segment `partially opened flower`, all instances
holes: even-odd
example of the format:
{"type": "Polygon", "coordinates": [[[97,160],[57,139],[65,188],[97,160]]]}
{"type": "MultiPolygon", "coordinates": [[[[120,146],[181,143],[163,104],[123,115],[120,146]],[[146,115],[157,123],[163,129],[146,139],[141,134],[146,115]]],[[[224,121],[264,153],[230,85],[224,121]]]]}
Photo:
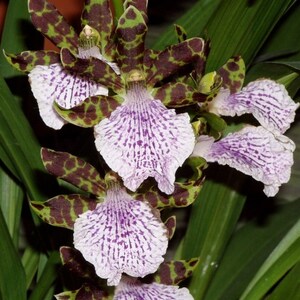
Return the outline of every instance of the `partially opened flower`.
{"type": "Polygon", "coordinates": [[[116,300],[134,300],[138,299],[149,300],[192,300],[194,299],[187,288],[180,288],[177,286],[161,284],[154,282],[149,284],[141,283],[138,279],[123,277],[119,284],[116,288],[115,293],[113,299],[116,300]]]}
{"type": "Polygon", "coordinates": [[[159,212],[151,207],[150,204],[142,201],[135,200],[122,188],[115,182],[107,191],[107,195],[103,203],[99,203],[93,211],[89,210],[79,216],[74,225],[74,247],[79,250],[87,261],[93,264],[97,275],[102,278],[108,279],[108,285],[117,285],[119,282],[123,273],[127,274],[134,277],[143,277],[151,273],[154,273],[163,261],[163,256],[166,252],[168,244],[168,238],[167,229],[160,219],[159,212]]]}
{"type": "MultiPolygon", "coordinates": [[[[16,67],[24,71],[29,71],[29,79],[33,94],[37,100],[39,110],[41,117],[47,126],[55,129],[59,129],[67,122],[57,114],[52,103],[56,102],[62,108],[68,109],[81,103],[90,96],[97,95],[108,95],[108,90],[106,87],[79,73],[69,70],[64,69],[60,61],[59,54],[53,51],[26,51],[18,55],[7,55],[8,60],[16,67]]],[[[46,1],[36,0],[29,0],[29,10],[31,17],[33,23],[39,31],[56,44],[58,48],[67,48],[74,52],[79,57],[85,59],[92,57],[99,59],[106,62],[117,72],[119,71],[115,63],[108,62],[111,58],[109,40],[112,33],[112,18],[108,0],[100,4],[87,1],[82,17],[82,23],[83,29],[79,36],[52,4],[46,1]],[[97,17],[94,11],[104,15],[97,17]],[[100,34],[96,29],[101,29],[100,34]],[[105,21],[105,27],[102,26],[105,21]]]]}
{"type": "Polygon", "coordinates": [[[127,189],[135,191],[147,177],[155,177],[161,191],[170,195],[174,190],[175,172],[183,163],[193,150],[195,139],[189,116],[187,113],[176,114],[175,109],[168,109],[164,104],[186,105],[195,100],[191,88],[183,83],[176,83],[168,82],[164,85],[162,80],[167,79],[192,62],[203,50],[203,40],[199,38],[190,39],[177,45],[171,46],[160,52],[154,52],[144,49],[144,41],[147,28],[142,14],[135,7],[129,6],[120,19],[116,30],[117,40],[116,44],[117,50],[116,60],[121,72],[120,76],[114,74],[102,64],[92,59],[89,64],[73,56],[65,50],[62,54],[63,64],[71,68],[75,66],[86,74],[90,74],[95,78],[106,78],[106,86],[116,93],[116,96],[100,97],[93,97],[84,102],[82,106],[76,107],[69,112],[61,111],[61,115],[70,122],[82,126],[95,126],[95,141],[96,147],[110,168],[121,176],[127,189]],[[118,103],[119,107],[114,110],[110,110],[110,103],[118,103]],[[161,97],[156,97],[157,93],[161,97]]]}
{"type": "Polygon", "coordinates": [[[200,156],[204,158],[209,162],[216,162],[223,165],[228,165],[246,174],[251,176],[255,179],[265,184],[264,191],[267,196],[274,196],[278,191],[281,184],[288,182],[291,174],[291,167],[293,164],[293,152],[295,149],[295,144],[287,137],[283,135],[279,135],[275,136],[270,132],[261,126],[257,127],[253,126],[248,126],[237,132],[231,133],[218,141],[214,141],[213,137],[205,136],[200,136],[194,149],[193,156],[200,156]]]}

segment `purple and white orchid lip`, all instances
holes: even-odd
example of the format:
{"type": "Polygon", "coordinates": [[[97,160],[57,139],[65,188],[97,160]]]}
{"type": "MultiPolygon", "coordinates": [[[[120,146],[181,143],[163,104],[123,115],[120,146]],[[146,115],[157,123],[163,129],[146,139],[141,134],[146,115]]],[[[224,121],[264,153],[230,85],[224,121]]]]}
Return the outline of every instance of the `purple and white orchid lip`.
{"type": "Polygon", "coordinates": [[[213,138],[206,136],[200,136],[192,155],[195,156],[200,156],[204,158],[209,162],[216,162],[223,165],[227,165],[253,177],[256,180],[261,181],[265,185],[264,190],[265,194],[270,197],[275,195],[278,191],[280,186],[284,183],[288,182],[291,174],[291,167],[293,164],[293,152],[295,149],[295,144],[287,137],[283,135],[274,136],[271,132],[262,127],[248,126],[237,132],[229,134],[220,140],[215,142],[213,138]]]}
{"type": "Polygon", "coordinates": [[[142,201],[134,200],[130,195],[126,193],[125,189],[115,186],[107,190],[107,196],[104,202],[97,205],[93,211],[88,211],[79,216],[75,222],[74,227],[74,245],[82,254],[85,259],[94,265],[96,273],[101,278],[108,279],[107,285],[118,285],[121,278],[122,272],[134,277],[142,277],[155,272],[163,261],[163,256],[166,252],[168,244],[168,236],[167,229],[160,219],[158,211],[153,209],[148,203],[142,201]]]}
{"type": "Polygon", "coordinates": [[[133,191],[137,189],[146,178],[150,177],[154,177],[158,184],[159,189],[166,194],[171,194],[174,190],[175,173],[192,152],[194,147],[195,138],[188,113],[176,114],[174,109],[167,109],[160,100],[154,99],[140,81],[132,81],[127,91],[127,93],[124,97],[125,101],[112,113],[110,117],[103,120],[95,127],[95,141],[96,147],[110,168],[121,176],[126,187],[133,191]]]}
{"type": "Polygon", "coordinates": [[[65,70],[59,62],[48,66],[38,65],[29,73],[29,77],[32,91],[34,96],[37,100],[41,117],[47,126],[56,129],[60,129],[66,122],[58,115],[54,109],[53,104],[55,102],[63,108],[68,109],[73,107],[81,103],[90,96],[97,95],[108,95],[108,88],[98,84],[86,77],[81,76],[76,73],[65,70]]]}
{"type": "Polygon", "coordinates": [[[144,284],[138,280],[133,278],[123,277],[119,284],[116,288],[113,300],[134,300],[138,299],[149,300],[192,300],[194,299],[187,288],[180,288],[177,286],[168,285],[156,283],[144,284]]]}
{"type": "Polygon", "coordinates": [[[241,115],[247,113],[251,113],[258,120],[261,125],[276,135],[282,134],[289,128],[295,117],[295,112],[299,105],[292,100],[288,94],[284,86],[268,79],[262,79],[251,82],[239,92],[231,94],[229,90],[222,88],[218,95],[209,105],[209,111],[218,114],[218,115],[229,116],[241,115]]]}

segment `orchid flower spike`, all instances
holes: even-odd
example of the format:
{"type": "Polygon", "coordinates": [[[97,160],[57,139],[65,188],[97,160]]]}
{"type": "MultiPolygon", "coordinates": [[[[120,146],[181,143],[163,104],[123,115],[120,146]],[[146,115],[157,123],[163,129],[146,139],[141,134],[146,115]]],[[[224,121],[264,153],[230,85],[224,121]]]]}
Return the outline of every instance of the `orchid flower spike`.
{"type": "Polygon", "coordinates": [[[142,277],[155,272],[163,261],[163,256],[166,252],[168,244],[168,235],[167,228],[160,219],[158,210],[151,207],[149,203],[142,201],[135,200],[117,183],[113,181],[107,191],[107,196],[103,203],[99,203],[94,210],[87,211],[79,216],[76,220],[74,226],[74,247],[79,250],[87,261],[94,265],[96,273],[101,278],[108,279],[107,285],[118,285],[122,274],[125,273],[134,277],[142,277]]]}
{"type": "Polygon", "coordinates": [[[264,191],[266,195],[270,197],[275,196],[282,184],[288,182],[291,174],[291,167],[293,164],[293,152],[295,149],[295,144],[288,137],[279,134],[275,136],[269,131],[263,127],[248,126],[237,132],[231,133],[218,141],[214,141],[213,137],[205,136],[199,136],[192,156],[200,156],[204,158],[209,162],[216,162],[223,165],[227,165],[253,177],[254,179],[264,183],[264,191]]]}
{"type": "Polygon", "coordinates": [[[126,277],[124,276],[117,287],[116,287],[114,296],[112,300],[133,300],[137,299],[150,300],[193,300],[192,296],[187,288],[180,288],[177,286],[168,285],[156,283],[145,284],[140,282],[138,279],[126,277]]]}
{"type": "Polygon", "coordinates": [[[295,117],[295,112],[299,105],[294,102],[283,85],[269,79],[260,79],[250,83],[240,91],[233,93],[232,94],[228,88],[221,88],[221,89],[216,98],[213,99],[209,105],[208,110],[213,113],[224,116],[239,116],[246,113],[251,113],[265,129],[269,130],[275,135],[281,135],[289,128],[295,117]]]}

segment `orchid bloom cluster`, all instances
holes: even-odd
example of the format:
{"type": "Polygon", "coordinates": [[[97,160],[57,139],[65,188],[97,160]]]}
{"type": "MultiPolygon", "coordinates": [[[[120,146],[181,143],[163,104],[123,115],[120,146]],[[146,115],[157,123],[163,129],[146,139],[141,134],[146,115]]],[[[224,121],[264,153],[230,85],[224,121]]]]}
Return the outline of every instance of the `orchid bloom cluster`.
{"type": "Polygon", "coordinates": [[[206,74],[207,78],[203,78],[202,85],[210,77],[211,83],[215,81],[220,85],[215,97],[206,105],[199,104],[203,110],[220,116],[239,116],[243,114],[252,114],[260,126],[246,125],[241,130],[231,133],[216,142],[213,137],[206,135],[199,135],[192,155],[204,157],[207,162],[217,162],[220,164],[228,165],[250,176],[264,184],[264,191],[267,196],[275,196],[282,184],[288,182],[291,174],[291,167],[293,164],[293,152],[295,148],[294,142],[284,135],[285,131],[289,128],[295,117],[295,112],[299,105],[291,99],[283,85],[268,79],[259,79],[249,83],[246,87],[242,88],[244,77],[245,68],[243,60],[239,57],[231,59],[217,72],[206,74]]]}
{"type": "Polygon", "coordinates": [[[280,185],[288,181],[293,160],[294,143],[283,135],[293,120],[297,106],[288,95],[283,86],[268,79],[255,80],[242,89],[245,69],[241,58],[232,59],[218,71],[204,75],[206,58],[210,45],[200,38],[187,39],[183,28],[176,26],[179,42],[160,51],[145,48],[145,39],[147,31],[147,0],[125,0],[124,12],[115,26],[109,0],[86,0],[81,20],[82,30],[79,36],[51,3],[44,0],[29,0],[29,10],[33,23],[39,31],[56,44],[60,51],[26,51],[16,55],[6,53],[7,60],[16,68],[28,73],[33,94],[37,101],[41,117],[46,125],[54,129],[60,129],[65,123],[94,128],[95,146],[108,168],[104,180],[92,165],[68,153],[43,148],[41,154],[46,170],[55,176],[72,184],[82,190],[82,194],[58,195],[43,203],[32,201],[30,206],[46,223],[74,230],[74,249],[66,247],[60,249],[63,264],[72,272],[78,273],[82,279],[91,278],[78,290],[59,294],[56,299],[69,299],[70,294],[86,299],[108,299],[100,278],[107,280],[107,285],[116,287],[113,299],[193,299],[188,290],[177,286],[179,282],[190,276],[197,263],[197,258],[186,261],[164,262],[169,240],[175,231],[176,217],[171,217],[163,222],[160,213],[162,209],[170,207],[185,207],[195,200],[203,183],[202,170],[206,165],[205,161],[227,164],[264,183],[266,195],[271,196],[276,194],[280,185]],[[220,116],[239,115],[250,112],[261,125],[246,127],[217,141],[210,135],[212,131],[202,126],[203,119],[213,128],[211,120],[220,116]],[[176,183],[176,172],[183,164],[190,166],[195,174],[189,179],[176,183]],[[193,120],[184,109],[193,105],[197,111],[193,120]],[[181,277],[177,274],[172,274],[171,264],[179,264],[181,277]],[[174,109],[179,107],[184,112],[178,113],[174,109]],[[143,281],[145,275],[152,280],[143,281]]]}

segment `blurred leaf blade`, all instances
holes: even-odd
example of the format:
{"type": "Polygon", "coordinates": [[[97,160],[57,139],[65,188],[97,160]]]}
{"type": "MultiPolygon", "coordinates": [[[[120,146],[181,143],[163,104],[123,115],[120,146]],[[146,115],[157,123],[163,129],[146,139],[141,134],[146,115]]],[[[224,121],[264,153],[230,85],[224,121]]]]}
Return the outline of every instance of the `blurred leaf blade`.
{"type": "Polygon", "coordinates": [[[21,217],[21,213],[23,200],[24,195],[22,190],[18,184],[2,169],[0,167],[0,206],[2,210],[9,232],[15,246],[17,247],[19,239],[19,229],[21,217]]]}
{"type": "Polygon", "coordinates": [[[0,208],[0,234],[1,238],[0,249],[0,294],[2,299],[9,300],[26,300],[25,274],[22,264],[16,249],[11,238],[3,216],[2,210],[0,208]]]}
{"type": "Polygon", "coordinates": [[[277,246],[272,252],[260,268],[242,295],[240,300],[252,300],[261,299],[267,292],[279,279],[283,277],[286,272],[292,268],[300,259],[300,220],[298,220],[294,226],[288,232],[277,246]]]}
{"type": "MultiPolygon", "coordinates": [[[[235,227],[245,201],[245,196],[241,195],[225,184],[208,180],[206,180],[198,198],[192,208],[187,232],[183,243],[182,254],[184,258],[200,256],[200,262],[191,279],[189,287],[190,290],[196,300],[202,300],[213,277],[221,257],[232,233],[235,227]]],[[[228,182],[232,180],[229,175],[228,182]]],[[[232,174],[229,170],[228,175],[232,174]]]]}
{"type": "MultiPolygon", "coordinates": [[[[206,24],[220,4],[221,0],[198,0],[193,7],[188,10],[183,16],[178,19],[175,23],[183,27],[187,32],[188,36],[198,36],[200,32],[204,31],[206,24]]],[[[161,49],[169,45],[177,42],[177,38],[175,34],[175,29],[172,23],[166,30],[163,34],[159,36],[159,37],[152,46],[155,49],[161,49]]]]}
{"type": "Polygon", "coordinates": [[[208,71],[214,71],[223,64],[230,56],[241,55],[247,65],[251,62],[270,33],[278,21],[294,1],[292,0],[277,2],[271,0],[263,1],[240,1],[231,0],[227,1],[222,1],[215,13],[209,21],[206,30],[211,41],[212,48],[207,63],[208,71]]]}
{"type": "Polygon", "coordinates": [[[270,214],[264,224],[258,224],[256,220],[246,224],[237,231],[233,236],[222,259],[219,267],[206,295],[205,299],[221,300],[226,298],[231,299],[238,299],[260,266],[286,233],[297,221],[299,217],[300,204],[300,200],[291,203],[279,206],[274,213],[270,214]]]}

